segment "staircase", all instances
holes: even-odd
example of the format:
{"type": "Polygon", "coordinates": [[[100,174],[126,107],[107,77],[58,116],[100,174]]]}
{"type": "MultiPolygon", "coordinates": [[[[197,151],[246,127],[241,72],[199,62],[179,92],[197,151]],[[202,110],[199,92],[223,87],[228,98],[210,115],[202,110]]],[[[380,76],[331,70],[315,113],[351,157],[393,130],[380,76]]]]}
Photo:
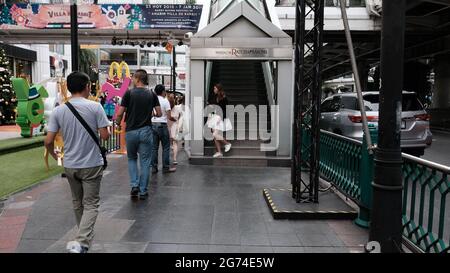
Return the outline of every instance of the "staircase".
{"type": "MultiPolygon", "coordinates": [[[[265,116],[266,126],[268,132],[270,132],[271,125],[270,110],[268,106],[267,112],[259,113],[259,105],[269,105],[267,97],[267,93],[262,65],[260,61],[240,61],[214,61],[212,68],[208,101],[212,102],[214,97],[213,88],[214,84],[221,83],[223,86],[230,105],[242,105],[245,107],[249,105],[255,105],[258,110],[258,123],[261,115],[265,116]]],[[[286,166],[290,164],[289,158],[282,158],[276,157],[276,151],[261,151],[260,146],[263,142],[258,134],[258,126],[249,126],[248,115],[245,120],[238,121],[236,114],[233,129],[234,140],[229,140],[232,145],[232,149],[221,158],[213,158],[212,156],[215,152],[215,148],[214,141],[204,141],[204,157],[191,157],[191,163],[204,165],[255,166],[286,166]],[[251,140],[248,138],[250,133],[258,136],[257,139],[251,140]],[[245,136],[245,140],[241,140],[237,139],[238,133],[245,136]]]]}

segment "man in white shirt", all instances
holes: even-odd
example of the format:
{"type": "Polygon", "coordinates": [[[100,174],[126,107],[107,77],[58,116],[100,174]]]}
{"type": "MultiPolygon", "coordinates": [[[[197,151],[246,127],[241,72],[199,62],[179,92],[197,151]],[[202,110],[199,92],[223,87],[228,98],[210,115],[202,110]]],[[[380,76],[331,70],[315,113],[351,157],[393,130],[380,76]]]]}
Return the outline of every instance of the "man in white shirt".
{"type": "Polygon", "coordinates": [[[158,172],[158,153],[160,142],[162,145],[162,150],[163,172],[175,172],[176,168],[170,166],[170,137],[167,123],[168,119],[176,121],[171,115],[171,107],[169,101],[165,97],[166,94],[164,85],[157,85],[154,90],[158,98],[162,114],[160,117],[152,117],[153,139],[152,168],[153,167],[152,173],[158,172]]]}

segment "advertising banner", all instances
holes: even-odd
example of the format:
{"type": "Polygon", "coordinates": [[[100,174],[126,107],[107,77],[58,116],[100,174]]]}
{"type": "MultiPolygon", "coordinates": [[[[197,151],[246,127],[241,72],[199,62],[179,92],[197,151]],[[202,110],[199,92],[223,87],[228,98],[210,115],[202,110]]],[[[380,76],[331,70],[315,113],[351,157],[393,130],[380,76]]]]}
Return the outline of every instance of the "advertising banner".
{"type": "MultiPolygon", "coordinates": [[[[200,19],[202,10],[202,5],[149,5],[111,4],[93,5],[78,5],[78,20],[79,28],[90,29],[184,29],[194,31],[198,29],[200,19]]],[[[70,28],[70,5],[56,4],[15,4],[0,6],[0,29],[66,29],[70,28]]]]}

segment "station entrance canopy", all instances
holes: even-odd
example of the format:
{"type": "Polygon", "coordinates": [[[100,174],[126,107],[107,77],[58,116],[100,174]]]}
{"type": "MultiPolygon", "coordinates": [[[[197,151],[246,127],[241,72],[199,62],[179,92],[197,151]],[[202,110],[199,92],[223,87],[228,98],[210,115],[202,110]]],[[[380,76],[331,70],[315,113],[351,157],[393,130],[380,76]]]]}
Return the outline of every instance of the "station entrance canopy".
{"type": "MultiPolygon", "coordinates": [[[[165,39],[170,32],[173,38],[183,40],[185,32],[197,32],[202,12],[202,5],[162,4],[145,5],[131,4],[103,4],[99,5],[91,4],[89,5],[78,5],[78,12],[79,39],[81,43],[92,43],[97,44],[110,43],[112,36],[123,37],[128,35],[130,39],[165,39]]],[[[70,5],[58,4],[12,4],[0,7],[0,34],[2,42],[27,43],[39,43],[70,42],[70,5]]]]}

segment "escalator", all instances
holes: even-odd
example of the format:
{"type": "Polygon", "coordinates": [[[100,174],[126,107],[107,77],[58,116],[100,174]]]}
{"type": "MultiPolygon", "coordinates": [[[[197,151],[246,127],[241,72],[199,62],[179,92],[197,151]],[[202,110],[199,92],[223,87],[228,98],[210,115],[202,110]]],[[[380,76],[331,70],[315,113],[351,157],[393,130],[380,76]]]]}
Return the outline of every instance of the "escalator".
{"type": "MultiPolygon", "coordinates": [[[[238,120],[237,114],[234,115],[233,133],[232,148],[230,152],[224,154],[223,160],[233,165],[246,159],[246,164],[267,159],[267,157],[275,156],[275,151],[268,152],[260,150],[260,144],[264,142],[259,134],[258,129],[261,125],[270,134],[271,119],[270,118],[270,110],[259,112],[259,105],[269,105],[263,70],[261,61],[253,61],[241,60],[239,61],[214,61],[212,67],[211,78],[208,95],[208,101],[214,104],[214,99],[213,88],[216,83],[222,84],[230,105],[236,106],[241,105],[245,107],[254,105],[258,109],[257,123],[262,117],[264,124],[257,124],[249,121],[249,114],[246,114],[245,120],[238,120]],[[241,138],[245,135],[245,139],[241,138]]],[[[204,155],[208,157],[212,156],[215,152],[214,142],[205,140],[205,146],[204,155]]],[[[258,162],[257,165],[263,162],[258,162]]]]}

